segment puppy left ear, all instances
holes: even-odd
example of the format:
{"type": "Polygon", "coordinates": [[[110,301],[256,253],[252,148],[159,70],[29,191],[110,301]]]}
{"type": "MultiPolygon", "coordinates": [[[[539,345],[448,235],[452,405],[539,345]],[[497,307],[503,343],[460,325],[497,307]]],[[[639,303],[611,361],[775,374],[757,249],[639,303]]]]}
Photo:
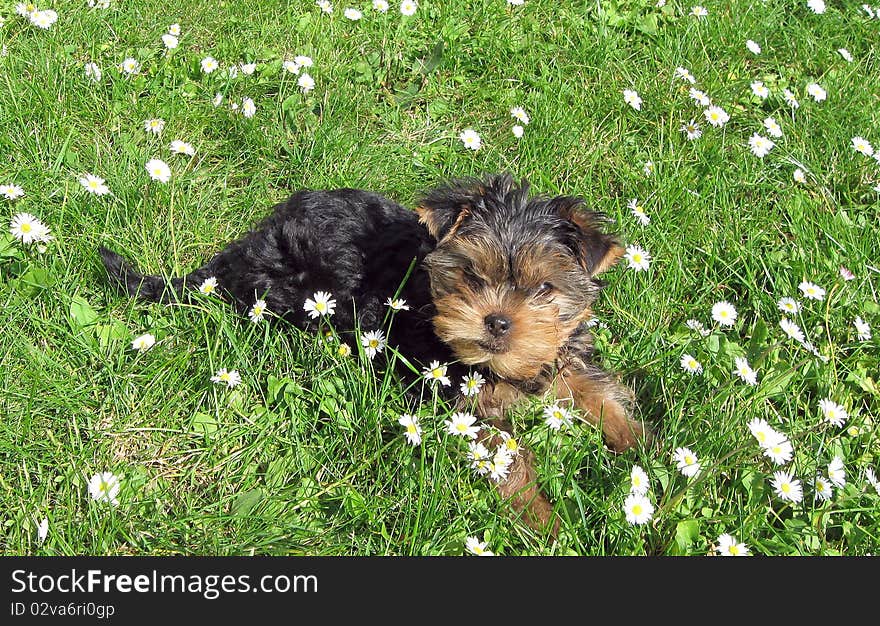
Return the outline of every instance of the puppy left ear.
{"type": "Polygon", "coordinates": [[[447,238],[452,236],[479,200],[479,190],[462,184],[451,184],[451,185],[430,191],[420,202],[415,211],[419,218],[420,223],[424,224],[431,235],[438,243],[447,238]]]}
{"type": "Polygon", "coordinates": [[[584,203],[582,199],[573,197],[558,197],[550,200],[550,204],[555,208],[558,215],[572,224],[576,228],[577,248],[578,257],[583,267],[593,276],[598,275],[612,267],[620,259],[624,252],[616,236],[603,232],[602,227],[607,220],[601,213],[583,209],[584,203]]]}

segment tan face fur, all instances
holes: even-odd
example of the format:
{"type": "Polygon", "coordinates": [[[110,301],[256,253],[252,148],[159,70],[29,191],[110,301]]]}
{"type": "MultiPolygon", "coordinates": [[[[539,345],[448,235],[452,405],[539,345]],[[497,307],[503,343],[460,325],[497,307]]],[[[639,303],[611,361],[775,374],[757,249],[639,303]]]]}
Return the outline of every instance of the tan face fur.
{"type": "Polygon", "coordinates": [[[598,288],[589,274],[566,248],[540,236],[513,247],[503,245],[489,233],[472,233],[467,235],[447,237],[426,259],[437,313],[433,321],[437,335],[450,346],[460,360],[466,364],[486,366],[503,379],[524,380],[537,376],[546,364],[553,363],[562,347],[580,323],[590,316],[590,305],[595,299],[598,288]],[[486,323],[493,315],[509,320],[509,328],[499,337],[486,323]]]}

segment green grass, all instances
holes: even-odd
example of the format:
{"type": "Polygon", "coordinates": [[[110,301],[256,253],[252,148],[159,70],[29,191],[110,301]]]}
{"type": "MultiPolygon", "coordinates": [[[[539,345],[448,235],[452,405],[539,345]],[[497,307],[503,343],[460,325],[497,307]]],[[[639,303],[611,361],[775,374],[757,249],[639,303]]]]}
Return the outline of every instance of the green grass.
{"type": "Polygon", "coordinates": [[[579,555],[709,554],[721,533],[733,534],[757,555],[860,555],[880,551],[880,497],[863,472],[879,469],[877,340],[856,340],[854,317],[878,326],[876,243],[880,165],[850,146],[857,134],[880,146],[879,25],[853,3],[830,3],[825,15],[813,15],[802,2],[707,2],[708,18],[697,21],[680,2],[588,2],[423,1],[413,17],[373,12],[368,2],[337,3],[331,17],[311,3],[193,3],[170,14],[167,1],[132,0],[99,11],[79,2],[53,2],[60,19],[48,32],[32,27],[4,2],[0,32],[0,183],[20,184],[27,194],[13,203],[0,198],[0,220],[28,211],[50,226],[55,239],[43,254],[0,234],[0,550],[5,554],[214,554],[405,555],[463,554],[465,538],[476,535],[501,555],[579,555]],[[658,433],[652,448],[613,455],[595,430],[582,422],[562,433],[548,430],[536,403],[513,416],[520,437],[536,454],[540,481],[564,520],[556,543],[511,521],[491,484],[468,468],[465,442],[443,434],[449,408],[437,402],[420,407],[425,439],[418,448],[406,444],[396,419],[407,409],[401,381],[373,376],[363,357],[340,358],[318,338],[252,324],[215,300],[173,307],[130,302],[110,288],[95,249],[101,244],[116,248],[150,273],[181,274],[203,262],[296,188],[366,187],[411,206],[419,192],[448,178],[508,170],[543,193],[577,194],[611,217],[625,242],[643,246],[654,258],[647,273],[616,266],[598,303],[597,345],[603,362],[637,392],[640,411],[658,433]],[[621,512],[633,465],[646,469],[656,510],[649,525],[631,526],[621,512]],[[781,468],[765,457],[746,426],[761,417],[790,438],[796,454],[781,468]],[[709,127],[673,71],[688,67],[704,91],[731,115],[725,128],[709,127]],[[804,307],[795,319],[827,363],[782,335],[776,303],[783,296],[797,297],[804,307]],[[848,479],[829,502],[815,501],[812,480],[839,455],[848,479]],[[123,485],[116,508],[89,499],[87,484],[94,472],[116,472],[123,485]],[[751,155],[746,142],[772,114],[785,134],[763,160],[751,155]],[[304,96],[281,62],[300,53],[314,58],[315,90],[304,96]],[[803,502],[782,502],[770,484],[776,469],[791,471],[803,484],[803,502]],[[254,76],[203,75],[198,62],[209,54],[226,66],[251,60],[259,65],[254,76]],[[695,480],[679,474],[672,457],[679,445],[695,451],[703,466],[695,480]],[[817,403],[829,396],[851,413],[844,429],[824,423],[817,403]],[[218,91],[230,99],[254,98],[258,113],[250,119],[210,102],[218,91]],[[713,326],[709,310],[720,299],[734,303],[740,316],[732,328],[713,326]],[[154,156],[170,163],[173,179],[166,186],[149,180],[143,165],[154,156]],[[86,171],[105,178],[113,196],[88,196],[76,180],[86,171]],[[209,377],[220,367],[238,369],[245,381],[232,391],[212,384],[209,377]],[[748,386],[731,373],[742,354],[758,372],[758,386],[748,386]],[[511,106],[523,106],[532,118],[521,140],[512,136],[511,106]],[[165,57],[160,38],[175,21],[183,27],[179,48],[165,57]],[[797,289],[803,279],[828,289],[824,301],[805,300],[797,289]],[[465,127],[479,131],[484,146],[472,153],[457,138],[465,127]],[[146,331],[159,339],[154,349],[138,355],[129,342],[146,331]],[[686,351],[703,363],[704,374],[690,377],[678,364],[686,351]],[[116,68],[127,55],[141,61],[141,75],[125,79],[116,68]],[[689,143],[678,128],[693,118],[702,123],[703,137],[689,143]],[[623,103],[622,89],[637,89],[645,102],[638,113],[623,103]],[[142,121],[157,116],[167,121],[160,138],[145,134],[142,121]],[[640,226],[626,206],[637,197],[652,221],[640,226]],[[194,158],[169,153],[172,138],[194,144],[194,158]],[[818,104],[804,92],[811,80],[826,88],[829,99],[818,104]],[[93,60],[105,73],[97,85],[85,79],[83,65],[93,60]],[[764,80],[772,95],[763,102],[749,92],[753,80],[764,80]],[[713,330],[705,339],[684,325],[691,317],[713,330]],[[781,98],[784,87],[794,91],[802,106],[793,111],[781,98]],[[48,539],[37,542],[36,521],[50,519],[48,539]],[[346,5],[364,11],[359,23],[342,17],[346,5]],[[764,48],[757,57],[744,47],[750,37],[764,48]],[[806,185],[791,180],[796,166],[807,172],[806,185]],[[847,283],[837,273],[843,264],[857,275],[847,283]],[[854,55],[850,64],[836,51],[843,46],[854,55]]]}

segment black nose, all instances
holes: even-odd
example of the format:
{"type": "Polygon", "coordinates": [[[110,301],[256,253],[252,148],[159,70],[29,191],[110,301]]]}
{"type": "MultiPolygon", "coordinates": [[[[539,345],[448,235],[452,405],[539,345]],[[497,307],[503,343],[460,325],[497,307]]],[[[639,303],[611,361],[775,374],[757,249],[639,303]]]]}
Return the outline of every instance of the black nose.
{"type": "Polygon", "coordinates": [[[484,322],[489,333],[495,337],[499,338],[508,333],[512,325],[512,322],[510,318],[501,314],[492,314],[484,318],[484,322]]]}

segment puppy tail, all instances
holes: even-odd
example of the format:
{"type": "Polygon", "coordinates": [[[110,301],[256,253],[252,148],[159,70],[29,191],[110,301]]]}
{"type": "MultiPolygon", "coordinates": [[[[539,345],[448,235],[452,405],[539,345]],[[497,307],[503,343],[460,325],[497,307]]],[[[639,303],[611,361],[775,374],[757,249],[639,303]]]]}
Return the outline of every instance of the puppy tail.
{"type": "Polygon", "coordinates": [[[169,281],[160,276],[152,275],[143,275],[138,272],[120,255],[103,246],[99,246],[98,250],[111,281],[130,296],[150,301],[166,303],[174,301],[183,294],[185,283],[185,278],[176,278],[169,281]]]}

